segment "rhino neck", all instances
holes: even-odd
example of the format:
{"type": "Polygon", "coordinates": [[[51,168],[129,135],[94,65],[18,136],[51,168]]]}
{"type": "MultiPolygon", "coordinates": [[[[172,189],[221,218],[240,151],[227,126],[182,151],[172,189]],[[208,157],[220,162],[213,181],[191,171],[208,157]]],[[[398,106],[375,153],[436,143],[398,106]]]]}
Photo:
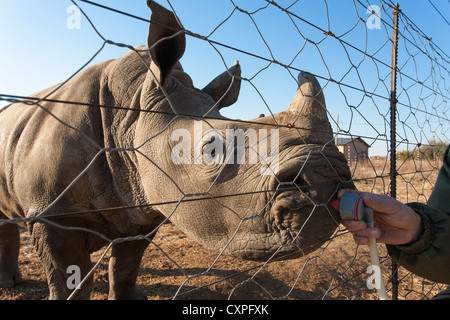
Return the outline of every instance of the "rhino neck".
{"type": "MultiPolygon", "coordinates": [[[[102,88],[100,103],[107,105],[128,107],[125,109],[102,108],[101,113],[104,139],[105,153],[109,170],[113,182],[111,187],[121,206],[127,206],[142,205],[148,202],[142,189],[142,185],[137,166],[136,153],[133,149],[134,143],[135,130],[140,114],[140,99],[142,87],[142,82],[138,87],[133,97],[127,101],[123,100],[118,104],[113,93],[109,91],[110,87],[104,85],[102,88]]],[[[130,209],[125,213],[127,216],[126,220],[136,225],[145,225],[149,215],[154,216],[154,211],[150,208],[146,208],[142,210],[130,209]]]]}

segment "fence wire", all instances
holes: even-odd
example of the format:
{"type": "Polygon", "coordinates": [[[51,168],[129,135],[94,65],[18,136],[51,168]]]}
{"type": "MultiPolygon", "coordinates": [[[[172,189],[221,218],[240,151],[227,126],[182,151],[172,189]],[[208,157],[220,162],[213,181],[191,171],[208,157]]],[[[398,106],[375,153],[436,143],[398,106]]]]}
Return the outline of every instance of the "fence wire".
{"type": "MultiPolygon", "coordinates": [[[[132,51],[149,72],[148,50],[108,38],[101,32],[103,20],[96,21],[91,15],[111,14],[148,25],[150,12],[137,15],[97,1],[73,0],[66,3],[79,9],[84,20],[102,42],[100,48],[93,48],[91,57],[70,76],[43,96],[0,94],[0,100],[13,104],[22,103],[23,108],[39,108],[97,149],[85,166],[43,210],[27,217],[11,216],[0,220],[0,227],[13,224],[29,226],[37,223],[55,227],[61,230],[88,233],[104,241],[107,245],[90,256],[95,262],[80,284],[94,277],[93,299],[103,299],[108,296],[107,265],[114,244],[144,240],[150,244],[143,257],[137,281],[138,287],[150,299],[377,299],[376,292],[367,287],[369,259],[367,248],[355,245],[350,234],[336,222],[337,230],[328,238],[308,245],[319,249],[291,261],[288,256],[271,256],[264,262],[248,261],[226,256],[226,250],[246,221],[258,218],[266,208],[272,205],[279,188],[306,193],[306,189],[322,187],[314,184],[297,185],[294,178],[286,189],[281,180],[275,188],[215,195],[212,190],[219,182],[215,178],[205,191],[185,191],[144,149],[158,137],[170,131],[176,119],[200,120],[204,126],[213,128],[212,121],[221,119],[207,112],[199,116],[180,113],[165,92],[171,111],[165,112],[128,105],[110,104],[63,99],[57,94],[108,47],[126,48],[132,51]],[[59,202],[86,176],[110,155],[121,153],[142,159],[168,179],[182,196],[152,203],[132,203],[63,212],[57,210],[59,202]],[[76,127],[63,120],[49,108],[50,104],[63,104],[67,108],[91,108],[154,115],[174,115],[162,131],[154,132],[139,145],[105,147],[76,127]],[[213,200],[224,210],[232,213],[240,222],[226,243],[218,250],[209,250],[198,244],[183,233],[171,221],[184,204],[213,200]],[[163,206],[170,209],[168,215],[149,232],[115,238],[80,224],[66,224],[64,219],[89,217],[101,213],[122,215],[123,210],[141,210],[145,212],[163,206]],[[269,201],[252,216],[244,217],[240,207],[229,208],[223,199],[252,196],[264,193],[269,201]]],[[[313,74],[321,83],[327,104],[327,114],[334,132],[333,141],[328,141],[319,150],[306,146],[306,164],[319,154],[331,165],[332,161],[324,152],[327,144],[335,142],[348,161],[351,172],[351,179],[359,190],[391,195],[390,156],[397,159],[397,199],[403,202],[426,202],[434,185],[444,151],[449,139],[449,57],[432,38],[421,30],[400,6],[397,75],[396,149],[390,147],[391,56],[394,2],[390,1],[348,1],[337,10],[336,3],[324,0],[308,6],[299,1],[253,1],[221,0],[222,12],[206,11],[200,14],[217,15],[214,24],[203,30],[189,29],[202,16],[188,17],[183,12],[184,5],[181,1],[171,0],[160,4],[173,11],[185,27],[170,38],[183,34],[187,37],[187,56],[190,44],[194,44],[215,58],[214,64],[224,70],[236,59],[240,60],[243,70],[241,74],[243,102],[222,111],[230,124],[258,124],[257,114],[273,115],[285,110],[298,86],[297,73],[305,71],[313,74]],[[229,32],[235,24],[247,26],[238,34],[229,32]],[[277,95],[285,87],[293,93],[291,98],[277,95]],[[273,26],[270,17],[282,18],[283,24],[273,26]],[[250,115],[256,120],[240,120],[242,114],[250,115]],[[310,16],[309,11],[320,11],[322,15],[310,16]],[[248,40],[236,45],[237,36],[248,40]],[[253,107],[244,109],[250,100],[253,107]]],[[[391,299],[430,299],[445,287],[409,273],[402,268],[391,270],[391,260],[383,246],[379,245],[383,276],[391,299]],[[394,289],[389,277],[398,273],[399,284],[394,289]]],[[[36,277],[45,288],[44,273],[30,272],[29,266],[36,268],[36,257],[26,230],[21,227],[22,249],[19,259],[24,278],[36,277]]],[[[22,287],[0,291],[1,299],[45,299],[49,292],[34,285],[31,293],[22,287]]],[[[326,203],[312,201],[312,208],[294,239],[301,238],[303,231],[310,227],[308,223],[326,203]]],[[[289,128],[299,133],[306,129],[291,123],[268,123],[274,128],[289,128]]],[[[212,63],[198,52],[192,52],[199,62],[212,63]]],[[[439,10],[430,2],[429,10],[439,10]]],[[[68,299],[77,295],[76,288],[68,299]]],[[[309,251],[307,247],[297,250],[309,251]]]]}

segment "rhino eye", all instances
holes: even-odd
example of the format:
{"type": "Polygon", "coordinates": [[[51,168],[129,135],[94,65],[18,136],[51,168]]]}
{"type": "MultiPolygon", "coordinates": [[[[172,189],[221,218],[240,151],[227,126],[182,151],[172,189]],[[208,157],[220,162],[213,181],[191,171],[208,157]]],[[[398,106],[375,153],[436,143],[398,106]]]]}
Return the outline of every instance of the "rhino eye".
{"type": "Polygon", "coordinates": [[[211,157],[215,157],[216,155],[216,148],[212,148],[211,152],[210,153],[211,157]]]}
{"type": "Polygon", "coordinates": [[[211,136],[204,142],[202,150],[203,155],[203,159],[206,164],[220,164],[224,162],[226,151],[225,145],[223,143],[222,139],[221,139],[216,136],[211,136]]]}

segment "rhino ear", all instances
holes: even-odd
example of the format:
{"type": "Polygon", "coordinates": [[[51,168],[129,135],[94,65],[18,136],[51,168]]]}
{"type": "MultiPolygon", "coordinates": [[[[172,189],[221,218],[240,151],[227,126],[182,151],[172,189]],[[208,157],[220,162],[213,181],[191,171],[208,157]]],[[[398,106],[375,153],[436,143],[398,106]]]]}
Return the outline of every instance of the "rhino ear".
{"type": "Polygon", "coordinates": [[[166,87],[170,82],[172,70],[183,55],[185,50],[186,42],[185,35],[182,31],[184,29],[174,14],[152,0],[147,0],[147,5],[152,11],[149,30],[148,41],[148,47],[149,47],[153,65],[152,70],[160,85],[166,87]]]}
{"type": "Polygon", "coordinates": [[[206,87],[202,89],[203,91],[211,96],[218,105],[218,109],[229,106],[233,104],[237,101],[240,90],[241,80],[240,76],[241,74],[241,69],[238,61],[236,61],[231,68],[221,74],[209,83],[206,87]]]}

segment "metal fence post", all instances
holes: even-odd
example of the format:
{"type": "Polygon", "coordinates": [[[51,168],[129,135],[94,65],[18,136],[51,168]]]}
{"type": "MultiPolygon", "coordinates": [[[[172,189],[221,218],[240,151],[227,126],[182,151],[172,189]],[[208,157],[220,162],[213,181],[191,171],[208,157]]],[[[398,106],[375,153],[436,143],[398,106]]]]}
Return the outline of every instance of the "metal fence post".
{"type": "MultiPolygon", "coordinates": [[[[392,41],[391,82],[390,105],[390,121],[391,119],[390,128],[390,196],[396,199],[396,180],[397,176],[396,163],[396,118],[397,112],[396,108],[397,100],[396,90],[397,78],[397,64],[398,42],[398,21],[399,7],[398,3],[395,3],[393,11],[393,32],[392,41]]],[[[398,300],[398,276],[397,271],[398,267],[398,263],[392,260],[391,282],[392,284],[392,300],[398,300]]]]}

